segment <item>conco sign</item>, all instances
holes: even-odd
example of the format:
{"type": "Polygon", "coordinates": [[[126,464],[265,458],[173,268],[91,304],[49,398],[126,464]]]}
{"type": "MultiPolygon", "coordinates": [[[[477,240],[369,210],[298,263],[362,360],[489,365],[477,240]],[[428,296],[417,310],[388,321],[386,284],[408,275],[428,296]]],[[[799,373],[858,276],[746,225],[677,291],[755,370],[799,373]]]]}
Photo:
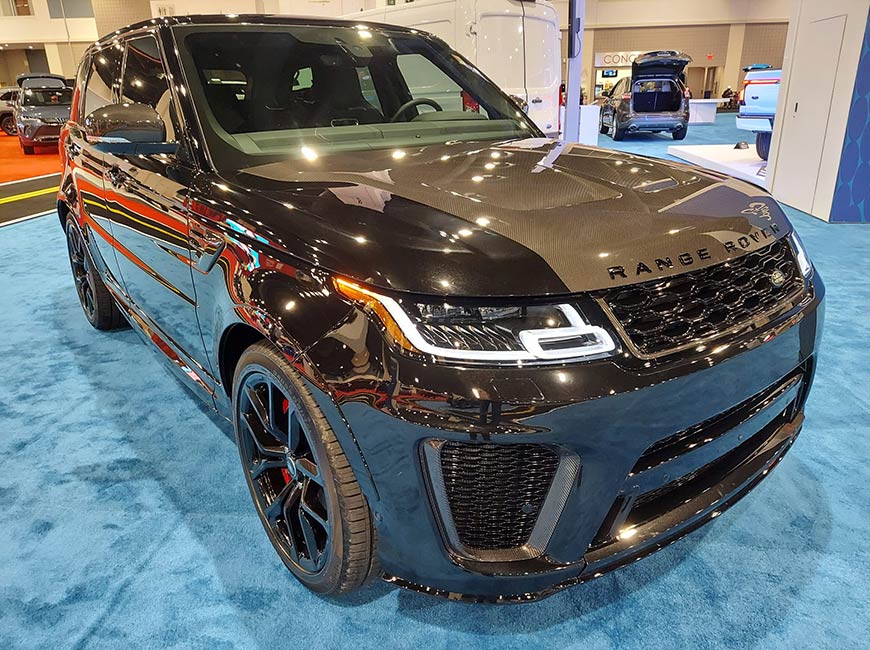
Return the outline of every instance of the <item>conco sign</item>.
{"type": "Polygon", "coordinates": [[[630,66],[638,55],[643,53],[639,51],[633,51],[631,52],[615,52],[595,53],[595,67],[625,67],[630,66]]]}

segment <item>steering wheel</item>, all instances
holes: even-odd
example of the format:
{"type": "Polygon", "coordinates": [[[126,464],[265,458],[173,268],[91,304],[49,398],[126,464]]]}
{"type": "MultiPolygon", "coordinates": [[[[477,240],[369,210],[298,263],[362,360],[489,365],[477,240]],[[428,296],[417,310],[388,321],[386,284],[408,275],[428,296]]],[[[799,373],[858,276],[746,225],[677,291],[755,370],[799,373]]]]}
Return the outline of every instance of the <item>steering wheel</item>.
{"type": "Polygon", "coordinates": [[[390,122],[397,122],[398,118],[412,108],[421,105],[427,105],[433,108],[437,111],[443,111],[443,108],[434,100],[427,98],[417,98],[409,101],[403,104],[390,119],[390,122]]]}

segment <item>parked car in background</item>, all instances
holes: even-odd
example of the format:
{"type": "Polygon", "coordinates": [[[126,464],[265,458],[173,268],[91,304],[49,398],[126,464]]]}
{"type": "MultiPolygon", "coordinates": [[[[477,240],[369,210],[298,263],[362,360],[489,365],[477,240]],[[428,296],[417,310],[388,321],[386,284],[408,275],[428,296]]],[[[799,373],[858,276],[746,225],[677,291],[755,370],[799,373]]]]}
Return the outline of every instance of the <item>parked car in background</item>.
{"type": "Polygon", "coordinates": [[[0,129],[8,135],[12,136],[16,135],[16,129],[14,117],[14,107],[19,91],[18,87],[5,87],[0,89],[0,129]]]}
{"type": "Polygon", "coordinates": [[[22,149],[26,155],[33,154],[35,145],[53,144],[58,142],[61,128],[69,117],[72,98],[72,89],[67,87],[65,79],[61,76],[44,73],[25,73],[16,78],[20,89],[15,105],[14,116],[17,132],[22,149]]]}
{"type": "MultiPolygon", "coordinates": [[[[342,18],[357,21],[373,21],[418,29],[435,35],[468,59],[516,102],[546,135],[557,135],[560,129],[561,37],[559,16],[554,6],[548,1],[527,2],[512,0],[418,0],[412,3],[404,3],[346,15],[342,18]],[[520,48],[506,42],[504,34],[522,33],[524,46],[520,48]]],[[[467,111],[474,107],[463,104],[452,87],[440,88],[433,85],[439,78],[438,74],[419,78],[422,86],[411,89],[412,95],[437,99],[445,91],[455,97],[446,103],[467,111]]]]}
{"type": "Polygon", "coordinates": [[[781,70],[764,64],[749,66],[743,69],[746,73],[738,99],[739,106],[736,121],[737,128],[754,132],[756,137],[755,141],[757,154],[762,160],[768,160],[771,137],[781,81],[781,70]]]}
{"type": "Polygon", "coordinates": [[[632,64],[632,76],[623,78],[595,101],[601,106],[600,121],[600,133],[609,133],[614,140],[621,141],[627,133],[644,131],[656,133],[664,131],[671,133],[674,140],[682,140],[686,136],[689,119],[689,103],[690,93],[686,85],[684,69],[693,60],[689,55],[675,51],[656,51],[639,55],[632,64]]]}
{"type": "MultiPolygon", "coordinates": [[[[116,31],[86,51],[60,152],[63,166],[57,206],[81,307],[95,329],[110,329],[129,323],[183,383],[234,424],[241,472],[266,535],[285,565],[305,585],[318,593],[347,594],[377,575],[404,587],[456,599],[525,602],[633,562],[712,520],[752,489],[782,458],[800,431],[822,325],[823,287],[780,205],[761,188],[694,167],[548,139],[508,96],[441,40],[409,28],[278,15],[164,17],[116,31]],[[412,91],[451,84],[474,112],[412,91]]],[[[208,488],[237,492],[223,475],[208,488]]],[[[195,462],[216,462],[191,449],[195,462]]]]}

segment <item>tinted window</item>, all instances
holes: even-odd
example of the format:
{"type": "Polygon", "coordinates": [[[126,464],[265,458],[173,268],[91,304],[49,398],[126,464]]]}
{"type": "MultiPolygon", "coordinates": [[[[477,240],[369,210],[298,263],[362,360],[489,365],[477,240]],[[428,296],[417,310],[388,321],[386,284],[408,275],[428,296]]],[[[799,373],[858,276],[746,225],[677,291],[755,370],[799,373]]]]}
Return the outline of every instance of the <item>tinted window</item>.
{"type": "Polygon", "coordinates": [[[333,151],[348,151],[421,145],[459,140],[501,140],[540,134],[514,103],[439,40],[387,28],[340,26],[236,26],[231,28],[184,26],[174,28],[195,103],[199,106],[213,160],[237,168],[268,156],[308,157],[333,151]],[[414,98],[436,101],[441,111],[428,106],[411,107],[399,113],[399,109],[414,98]],[[240,81],[244,80],[244,92],[239,92],[240,81]]]}
{"type": "Polygon", "coordinates": [[[123,55],[123,45],[115,44],[94,53],[91,60],[91,67],[85,89],[83,116],[86,116],[97,109],[115,102],[115,98],[120,82],[120,72],[123,55]]]}
{"type": "Polygon", "coordinates": [[[174,131],[170,108],[171,104],[171,95],[167,77],[162,58],[156,39],[152,35],[128,40],[122,85],[122,101],[140,103],[150,105],[162,118],[166,127],[168,141],[174,141],[174,131]]]}
{"type": "Polygon", "coordinates": [[[22,104],[26,106],[33,106],[70,105],[72,101],[72,93],[71,89],[25,89],[22,96],[23,98],[22,104]]]}
{"type": "MultiPolygon", "coordinates": [[[[462,111],[461,87],[431,61],[421,54],[404,54],[397,57],[397,64],[408,84],[408,89],[413,99],[427,98],[435,100],[444,110],[455,111],[462,111]]],[[[428,107],[420,109],[430,111],[436,109],[428,107]]]]}

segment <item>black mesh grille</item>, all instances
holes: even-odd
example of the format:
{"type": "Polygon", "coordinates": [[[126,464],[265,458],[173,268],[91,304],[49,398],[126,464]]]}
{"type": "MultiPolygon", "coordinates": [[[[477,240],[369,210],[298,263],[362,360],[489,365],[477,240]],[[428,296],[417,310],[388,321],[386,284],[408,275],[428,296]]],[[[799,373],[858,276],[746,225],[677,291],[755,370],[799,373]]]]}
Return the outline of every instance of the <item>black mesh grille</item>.
{"type": "Polygon", "coordinates": [[[559,464],[559,456],[555,451],[545,446],[533,444],[464,443],[448,441],[442,446],[440,459],[444,485],[453,521],[460,541],[465,547],[482,550],[501,550],[519,547],[528,541],[559,464]]]}
{"type": "Polygon", "coordinates": [[[801,291],[803,282],[788,242],[783,239],[759,250],[725,263],[673,277],[609,290],[602,296],[636,348],[646,354],[656,354],[710,337],[770,310],[801,291]]]}

